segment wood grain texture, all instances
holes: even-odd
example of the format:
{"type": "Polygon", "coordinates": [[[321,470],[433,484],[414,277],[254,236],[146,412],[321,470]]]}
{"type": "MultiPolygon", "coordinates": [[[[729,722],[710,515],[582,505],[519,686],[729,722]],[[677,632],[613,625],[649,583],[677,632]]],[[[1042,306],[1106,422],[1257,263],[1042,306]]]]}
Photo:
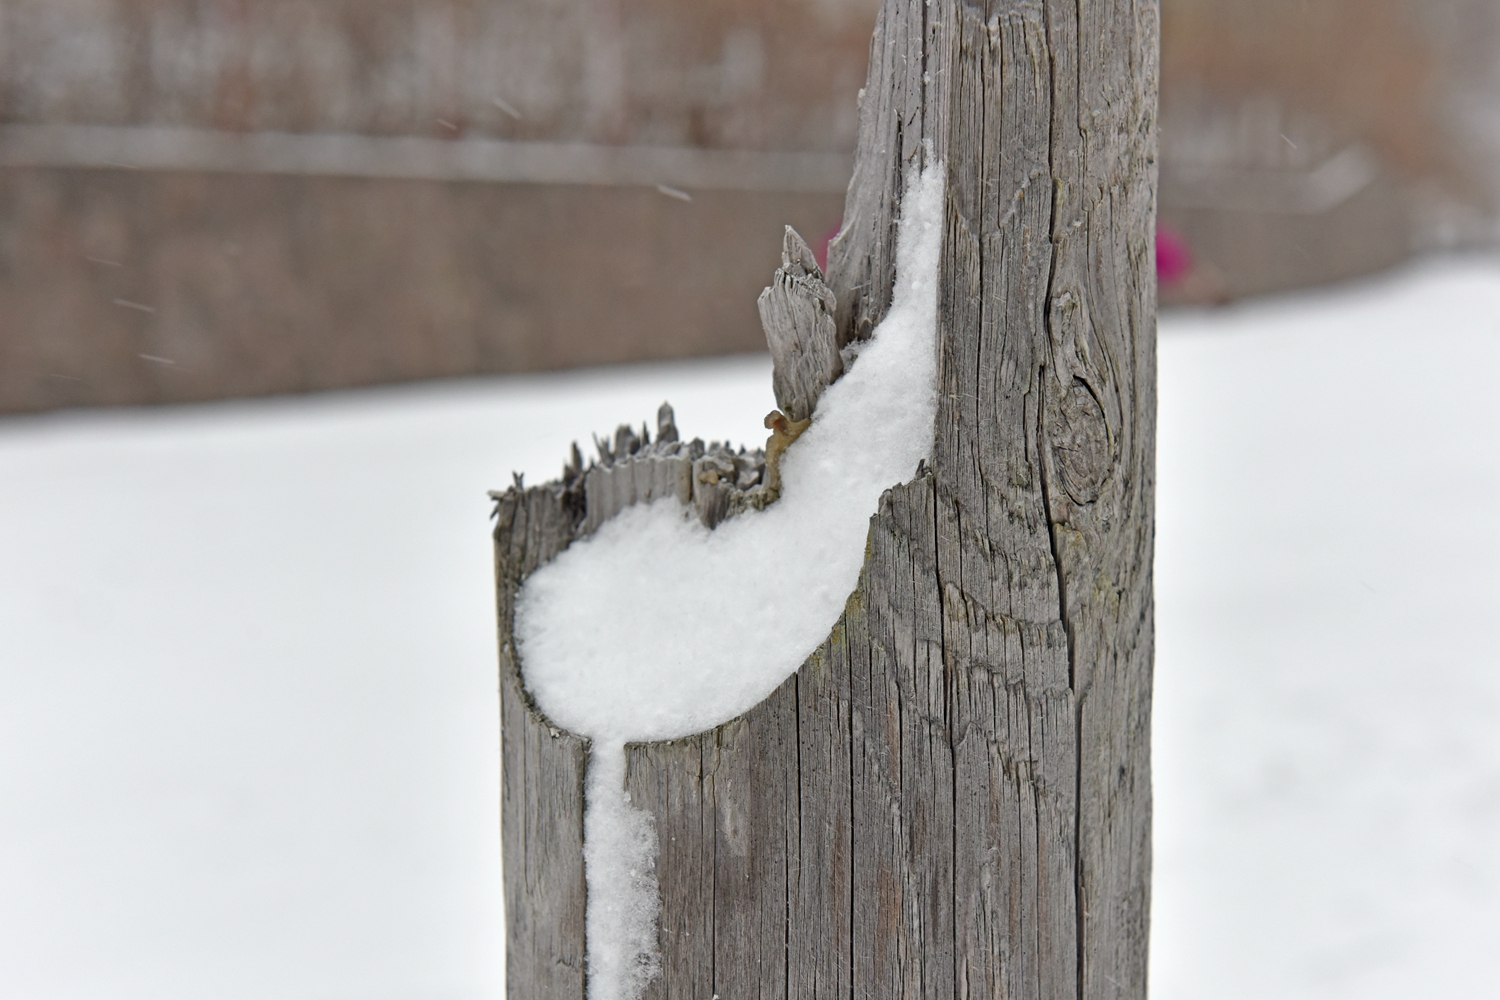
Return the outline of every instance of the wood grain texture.
{"type": "Polygon", "coordinates": [[[809,247],[791,226],[785,228],[781,267],[776,270],[772,282],[758,298],[758,309],[773,363],[772,387],[779,409],[794,422],[809,419],[824,389],[843,374],[844,366],[835,334],[835,300],[809,247]]]}
{"type": "Polygon", "coordinates": [[[912,482],[887,491],[872,521],[861,581],[828,639],[770,698],[739,719],[685,740],[627,747],[631,802],[654,815],[660,844],[663,974],[647,991],[650,998],[766,997],[1144,999],[1150,866],[1149,728],[1153,634],[1155,315],[1153,249],[1157,8],[1153,0],[1016,0],[996,2],[885,0],[876,31],[844,232],[831,249],[829,277],[840,344],[868,335],[889,306],[899,205],[908,172],[936,159],[948,173],[939,283],[939,409],[932,458],[912,482]]]}
{"type": "Polygon", "coordinates": [[[553,1000],[582,1000],[586,993],[586,891],[583,857],[584,781],[590,742],[551,723],[526,691],[514,638],[515,602],[521,586],[531,573],[630,505],[668,497],[693,506],[709,525],[760,503],[765,454],[716,442],[680,441],[671,405],[663,403],[657,414],[657,437],[621,424],[610,439],[594,439],[599,458],[586,466],[575,444],[561,480],[526,489],[518,476],[512,488],[490,493],[495,503],[495,556],[500,672],[502,767],[502,840],[507,928],[507,995],[553,1000]]]}
{"type": "Polygon", "coordinates": [[[830,249],[830,276],[845,339],[861,336],[887,307],[895,252],[891,238],[902,177],[930,151],[948,170],[948,198],[940,293],[940,409],[933,458],[944,642],[952,686],[959,995],[1144,996],[1150,853],[1149,706],[1153,644],[1151,566],[1154,525],[1155,315],[1153,260],[1157,8],[1153,3],[1081,2],[885,4],[875,38],[847,231],[830,249]]]}
{"type": "Polygon", "coordinates": [[[554,483],[524,490],[517,487],[496,496],[495,550],[500,646],[501,746],[501,826],[507,930],[507,994],[550,1000],[583,1000],[585,993],[585,889],[583,855],[583,804],[587,742],[550,724],[524,689],[513,637],[515,598],[525,577],[557,554],[575,537],[581,520],[582,498],[574,484],[554,483]]]}

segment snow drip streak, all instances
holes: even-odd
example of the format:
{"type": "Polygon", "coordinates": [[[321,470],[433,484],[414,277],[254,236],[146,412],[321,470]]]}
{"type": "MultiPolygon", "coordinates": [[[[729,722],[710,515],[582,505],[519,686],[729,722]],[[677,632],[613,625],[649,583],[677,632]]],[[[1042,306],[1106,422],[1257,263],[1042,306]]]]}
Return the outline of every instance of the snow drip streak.
{"type": "Polygon", "coordinates": [[[782,497],[763,511],[746,512],[709,531],[674,497],[628,508],[529,577],[516,602],[515,631],[527,686],[550,720],[590,739],[584,830],[587,903],[588,1000],[637,1000],[660,968],[657,933],[661,905],[654,869],[656,841],[649,814],[632,807],[624,788],[626,743],[679,738],[710,729],[753,708],[795,671],[829,634],[858,582],[870,523],[885,489],[910,479],[931,450],[935,422],[937,281],[943,216],[943,170],[934,162],[908,185],[899,221],[896,280],[891,308],[846,374],[824,392],[810,426],[782,457],[782,497]]]}

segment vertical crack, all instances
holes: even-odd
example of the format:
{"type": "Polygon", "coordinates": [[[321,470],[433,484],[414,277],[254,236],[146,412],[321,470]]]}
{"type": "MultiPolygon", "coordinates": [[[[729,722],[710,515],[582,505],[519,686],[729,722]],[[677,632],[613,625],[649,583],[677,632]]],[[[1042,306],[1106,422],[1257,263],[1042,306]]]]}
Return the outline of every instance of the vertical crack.
{"type": "MultiPolygon", "coordinates": [[[[1082,858],[1082,699],[1077,684],[1076,643],[1068,606],[1066,584],[1048,483],[1047,443],[1045,434],[1046,390],[1046,366],[1044,362],[1038,369],[1039,380],[1037,457],[1043,504],[1052,556],[1057,576],[1059,613],[1066,634],[1069,685],[1074,697],[1074,846],[1076,982],[1075,993],[1077,1000],[1083,1000],[1085,983],[1085,945],[1084,878],[1082,858]]],[[[1059,200],[1056,154],[1056,114],[1059,92],[1058,67],[1049,11],[1044,11],[1043,24],[1047,50],[1051,101],[1048,111],[1048,165],[1053,187],[1048,228],[1051,243],[1046,287],[1041,306],[1041,322],[1049,355],[1054,345],[1050,306],[1053,301],[1061,239],[1057,231],[1059,200]]],[[[1075,0],[1073,10],[1075,18],[1075,37],[1082,24],[1081,3],[1075,0]]],[[[1073,82],[1076,92],[1081,88],[1081,52],[1073,82]]]]}
{"type": "MultiPolygon", "coordinates": [[[[949,755],[950,789],[950,913],[954,922],[955,939],[957,937],[958,891],[958,767],[955,726],[957,718],[957,680],[951,667],[947,636],[947,612],[946,590],[943,579],[936,477],[929,473],[928,486],[932,507],[934,583],[937,587],[940,667],[944,682],[944,703],[945,725],[949,755]]],[[[956,940],[952,955],[953,968],[952,972],[955,988],[960,981],[960,953],[956,940]]]]}
{"type": "MultiPolygon", "coordinates": [[[[796,861],[799,880],[804,861],[803,857],[802,822],[803,809],[802,790],[803,778],[801,752],[801,711],[800,670],[793,674],[793,686],[796,793],[796,861]]],[[[784,997],[791,999],[792,909],[793,911],[791,853],[787,850],[785,866],[785,904],[786,912],[784,930],[785,939],[784,950],[784,997]]]]}
{"type": "MultiPolygon", "coordinates": [[[[703,821],[704,815],[703,805],[708,805],[712,810],[708,818],[713,834],[709,840],[710,896],[709,958],[710,968],[710,992],[716,994],[717,990],[717,874],[717,789],[713,797],[714,801],[710,804],[707,792],[713,785],[707,770],[707,756],[708,741],[704,740],[700,742],[700,825],[703,821]]],[[[718,732],[710,736],[717,744],[718,732]]],[[[703,843],[700,826],[700,843],[703,843]]]]}
{"type": "Polygon", "coordinates": [[[1062,552],[1058,543],[1058,521],[1053,517],[1052,494],[1047,486],[1049,463],[1045,458],[1047,445],[1047,365],[1041,363],[1036,372],[1042,386],[1037,408],[1037,469],[1041,484],[1041,502],[1047,522],[1047,542],[1052,549],[1052,563],[1058,577],[1058,614],[1068,645],[1068,688],[1073,696],[1073,856],[1074,914],[1077,924],[1075,945],[1077,950],[1077,997],[1082,1000],[1085,981],[1085,888],[1083,884],[1083,691],[1079,691],[1079,668],[1073,618],[1068,607],[1068,581],[1062,565],[1062,552]]]}
{"type": "Polygon", "coordinates": [[[855,756],[857,748],[854,738],[853,716],[854,712],[854,697],[853,658],[851,648],[845,645],[845,668],[849,769],[849,812],[847,857],[849,861],[849,886],[848,981],[851,1000],[855,995],[855,914],[857,887],[855,876],[856,872],[855,835],[856,820],[855,769],[855,756]]]}
{"type": "Polygon", "coordinates": [[[1074,752],[1074,865],[1075,899],[1076,994],[1079,1000],[1083,1000],[1085,979],[1085,890],[1082,849],[1083,695],[1078,686],[1077,675],[1075,628],[1070,612],[1063,558],[1060,550],[1056,520],[1053,513],[1048,482],[1050,464],[1045,458],[1047,445],[1045,428],[1046,396],[1045,386],[1046,368],[1045,364],[1038,367],[1038,376],[1043,385],[1038,408],[1037,443],[1040,485],[1051,554],[1057,579],[1059,617],[1065,631],[1069,688],[1073,696],[1074,752]]]}

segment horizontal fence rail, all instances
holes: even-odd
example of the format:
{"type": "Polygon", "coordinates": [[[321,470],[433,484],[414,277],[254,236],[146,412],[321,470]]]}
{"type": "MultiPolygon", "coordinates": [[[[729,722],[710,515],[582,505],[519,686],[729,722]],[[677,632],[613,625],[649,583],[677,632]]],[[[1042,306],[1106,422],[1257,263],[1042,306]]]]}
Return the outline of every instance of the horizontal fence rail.
{"type": "Polygon", "coordinates": [[[845,191],[852,168],[852,156],[838,154],[495,140],[265,132],[242,133],[188,128],[79,125],[0,125],[0,166],[170,170],[398,179],[627,186],[665,186],[682,189],[838,193],[845,191]]]}

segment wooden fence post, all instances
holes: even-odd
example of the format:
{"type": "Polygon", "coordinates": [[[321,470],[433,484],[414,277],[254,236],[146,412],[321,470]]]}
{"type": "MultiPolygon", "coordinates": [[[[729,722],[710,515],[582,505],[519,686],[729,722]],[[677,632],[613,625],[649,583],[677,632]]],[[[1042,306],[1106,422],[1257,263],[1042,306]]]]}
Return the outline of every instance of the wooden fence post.
{"type": "MultiPolygon", "coordinates": [[[[761,998],[1145,998],[1150,862],[1149,730],[1153,627],[1155,348],[1154,224],[1157,34],[1156,0],[885,0],[875,32],[844,231],[832,246],[828,279],[840,343],[867,335],[889,306],[898,204],[909,169],[935,158],[948,172],[939,297],[939,414],[930,466],[881,498],[858,587],[826,642],[767,700],[740,718],[690,739],[628,747],[627,785],[633,804],[654,816],[659,842],[662,971],[645,995],[678,1000],[761,998]]],[[[587,743],[548,724],[526,696],[511,638],[513,599],[525,575],[624,504],[679,489],[676,471],[617,438],[608,461],[587,472],[576,458],[562,482],[497,495],[508,985],[512,1000],[584,998],[583,774],[587,743]]]]}

